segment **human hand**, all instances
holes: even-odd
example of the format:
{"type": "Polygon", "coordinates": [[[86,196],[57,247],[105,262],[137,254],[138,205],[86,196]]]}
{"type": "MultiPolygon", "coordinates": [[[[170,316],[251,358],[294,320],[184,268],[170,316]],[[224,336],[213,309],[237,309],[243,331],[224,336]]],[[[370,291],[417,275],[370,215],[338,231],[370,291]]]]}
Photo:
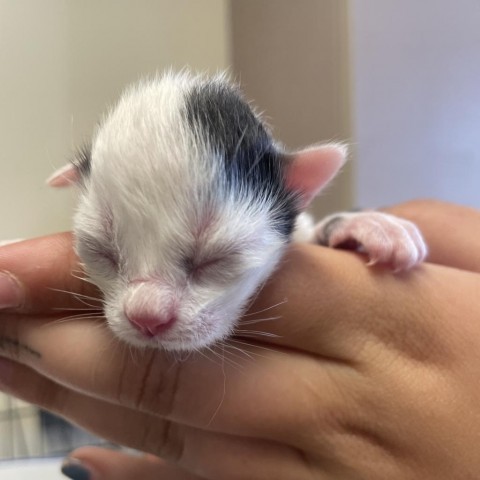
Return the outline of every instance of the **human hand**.
{"type": "MultiPolygon", "coordinates": [[[[94,292],[69,274],[76,266],[69,235],[58,235],[0,248],[0,269],[14,273],[24,287],[23,305],[3,313],[0,328],[2,355],[14,361],[1,362],[1,389],[61,414],[104,437],[166,459],[169,465],[151,456],[131,459],[118,453],[81,450],[73,453],[96,473],[91,479],[155,478],[186,479],[385,479],[476,479],[480,463],[475,440],[480,423],[478,373],[480,330],[477,320],[480,309],[471,300],[479,290],[480,280],[476,273],[430,265],[397,277],[379,268],[367,269],[359,255],[310,246],[296,246],[290,251],[282,267],[263,290],[252,309],[261,313],[244,317],[246,321],[274,316],[280,319],[241,327],[280,335],[241,339],[253,346],[232,343],[216,350],[225,356],[223,361],[205,351],[180,362],[159,351],[132,352],[116,342],[100,320],[56,321],[71,311],[53,312],[51,308],[83,306],[70,297],[48,288],[69,290],[89,296],[94,292]],[[252,358],[231,348],[242,347],[252,358]]],[[[475,238],[480,228],[479,215],[472,211],[469,223],[465,221],[454,249],[463,253],[449,263],[468,261],[462,238],[475,238]]],[[[428,239],[433,255],[439,258],[457,224],[452,218],[449,230],[428,239]]]]}

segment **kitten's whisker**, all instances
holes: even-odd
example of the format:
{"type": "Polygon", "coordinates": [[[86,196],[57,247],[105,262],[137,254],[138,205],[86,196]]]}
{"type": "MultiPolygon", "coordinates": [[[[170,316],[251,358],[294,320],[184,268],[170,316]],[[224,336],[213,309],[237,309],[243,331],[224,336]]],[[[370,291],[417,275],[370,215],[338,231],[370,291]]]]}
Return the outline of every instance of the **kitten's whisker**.
{"type": "Polygon", "coordinates": [[[281,338],[281,336],[270,332],[257,331],[253,330],[248,330],[238,329],[238,328],[234,331],[235,335],[244,336],[261,336],[273,338],[281,338]]]}
{"type": "Polygon", "coordinates": [[[101,298],[87,295],[76,292],[69,291],[67,290],[50,287],[48,287],[49,290],[67,294],[72,295],[76,297],[83,298],[88,300],[92,300],[101,301],[101,298]]]}
{"type": "Polygon", "coordinates": [[[88,311],[84,311],[77,314],[73,313],[72,314],[68,316],[68,318],[83,317],[87,316],[104,317],[104,313],[103,310],[86,310],[88,311]]]}
{"type": "Polygon", "coordinates": [[[93,305],[90,303],[86,301],[89,300],[102,303],[102,299],[98,297],[96,297],[85,295],[75,292],[54,288],[49,287],[49,290],[67,294],[73,296],[76,300],[90,308],[94,309],[98,309],[102,306],[100,305],[93,305]]]}
{"type": "Polygon", "coordinates": [[[93,305],[87,302],[86,301],[79,298],[77,300],[81,303],[87,307],[89,307],[93,309],[102,309],[103,304],[97,305],[93,305]]]}
{"type": "Polygon", "coordinates": [[[188,361],[188,360],[192,354],[192,351],[179,351],[178,354],[179,355],[178,360],[180,362],[184,362],[188,361]]]}
{"type": "Polygon", "coordinates": [[[254,312],[250,312],[244,315],[244,317],[250,316],[265,312],[272,309],[284,304],[288,302],[288,299],[287,299],[282,300],[282,301],[270,306],[260,310],[254,312]]]}
{"type": "MultiPolygon", "coordinates": [[[[40,328],[44,328],[48,327],[52,325],[59,325],[64,323],[73,322],[79,320],[100,320],[104,318],[103,315],[89,315],[85,314],[84,316],[75,316],[65,317],[50,321],[42,325],[40,328]]],[[[99,321],[97,326],[101,324],[99,321]]]]}
{"type": "MultiPolygon", "coordinates": [[[[230,358],[226,357],[225,353],[226,353],[224,348],[223,347],[225,346],[224,342],[222,342],[218,344],[217,343],[216,347],[222,347],[222,350],[223,355],[222,355],[218,352],[216,352],[211,348],[208,349],[216,356],[222,360],[222,362],[227,363],[233,368],[240,372],[243,370],[244,366],[236,362],[230,358]]],[[[231,352],[226,352],[229,353],[231,352]]]]}
{"type": "Polygon", "coordinates": [[[86,313],[74,315],[63,317],[59,320],[71,320],[75,319],[94,318],[104,318],[103,312],[98,312],[100,313],[91,312],[93,313],[86,313]]]}
{"type": "Polygon", "coordinates": [[[208,347],[204,349],[208,351],[213,355],[214,358],[210,357],[204,352],[200,348],[195,350],[195,353],[200,355],[209,361],[210,361],[217,365],[222,366],[222,363],[217,362],[217,358],[221,359],[218,353],[214,352],[210,347],[208,347]]]}
{"type": "Polygon", "coordinates": [[[222,372],[224,372],[225,366],[225,362],[226,362],[231,366],[235,368],[236,368],[229,360],[229,359],[224,358],[226,357],[213,349],[213,348],[209,347],[205,347],[202,349],[198,349],[197,352],[204,357],[215,364],[219,366],[222,370],[222,372]],[[206,350],[212,355],[210,356],[200,350],[206,350]]]}
{"type": "Polygon", "coordinates": [[[99,312],[103,312],[103,310],[97,306],[92,306],[88,307],[84,307],[86,308],[80,307],[52,307],[52,310],[59,311],[86,311],[99,312]]]}
{"type": "Polygon", "coordinates": [[[211,425],[214,419],[218,413],[225,399],[226,393],[226,382],[225,361],[226,359],[224,349],[222,348],[223,353],[222,362],[221,366],[223,375],[223,388],[222,397],[219,403],[210,420],[207,425],[207,426],[211,425]]]}
{"type": "Polygon", "coordinates": [[[250,349],[249,351],[253,354],[257,354],[258,356],[258,353],[254,351],[254,350],[258,349],[267,351],[271,353],[279,353],[279,350],[273,349],[275,348],[270,348],[263,346],[260,345],[256,343],[250,343],[246,342],[236,339],[236,337],[234,337],[227,340],[231,343],[235,343],[240,345],[244,345],[251,348],[250,349]]]}
{"type": "Polygon", "coordinates": [[[252,320],[248,320],[246,321],[240,320],[239,323],[240,326],[245,325],[251,325],[259,323],[268,321],[272,321],[277,320],[281,318],[281,316],[277,316],[275,317],[271,317],[263,318],[252,320]]]}
{"type": "Polygon", "coordinates": [[[235,351],[228,352],[229,354],[234,356],[238,358],[247,359],[244,357],[246,357],[251,360],[254,360],[252,356],[252,355],[242,348],[227,344],[224,344],[225,348],[230,349],[235,351]],[[242,355],[240,355],[235,352],[239,351],[242,355]]]}
{"type": "Polygon", "coordinates": [[[83,277],[76,275],[75,274],[73,270],[71,273],[71,274],[73,277],[81,281],[92,284],[92,285],[96,286],[96,285],[91,279],[87,277],[83,277]]]}
{"type": "Polygon", "coordinates": [[[133,345],[129,344],[125,345],[128,347],[128,354],[132,360],[132,361],[135,365],[139,365],[139,360],[140,360],[138,356],[139,354],[139,350],[133,347],[133,345]]]}

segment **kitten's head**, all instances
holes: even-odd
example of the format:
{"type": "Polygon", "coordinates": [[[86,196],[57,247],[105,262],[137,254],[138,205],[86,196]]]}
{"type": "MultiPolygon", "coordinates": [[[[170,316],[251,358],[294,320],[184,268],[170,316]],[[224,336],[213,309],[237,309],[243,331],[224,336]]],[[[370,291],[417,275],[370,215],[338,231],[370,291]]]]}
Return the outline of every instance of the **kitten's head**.
{"type": "Polygon", "coordinates": [[[81,196],[75,220],[76,249],[88,273],[104,294],[106,315],[109,325],[119,337],[134,345],[157,346],[173,350],[191,350],[208,345],[229,335],[251,297],[274,270],[289,240],[298,213],[333,175],[343,161],[344,152],[341,147],[330,145],[308,150],[295,155],[285,155],[274,143],[264,125],[237,91],[220,76],[213,79],[170,74],[129,89],[99,127],[90,150],[84,150],[72,166],[52,178],[51,184],[58,185],[73,180],[81,186],[81,196]]]}

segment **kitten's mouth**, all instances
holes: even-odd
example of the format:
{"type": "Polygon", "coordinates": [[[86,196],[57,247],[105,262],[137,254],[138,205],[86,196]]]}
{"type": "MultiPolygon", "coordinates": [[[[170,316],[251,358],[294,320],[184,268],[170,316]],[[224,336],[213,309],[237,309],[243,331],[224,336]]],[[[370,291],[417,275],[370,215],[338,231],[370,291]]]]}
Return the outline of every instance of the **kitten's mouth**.
{"type": "Polygon", "coordinates": [[[215,321],[215,317],[209,312],[205,312],[192,319],[176,318],[164,323],[162,327],[142,327],[134,326],[132,321],[127,318],[124,314],[114,322],[109,322],[115,334],[122,340],[134,346],[145,347],[150,347],[172,351],[189,351],[208,346],[226,336],[224,328],[220,328],[224,322],[215,321]]]}
{"type": "MultiPolygon", "coordinates": [[[[181,334],[171,335],[167,338],[163,336],[156,336],[158,335],[148,336],[144,335],[131,343],[137,346],[144,346],[167,350],[168,351],[190,351],[205,347],[220,339],[211,334],[212,332],[196,334],[192,331],[189,335],[181,334]]],[[[131,342],[130,337],[126,341],[131,342]]]]}

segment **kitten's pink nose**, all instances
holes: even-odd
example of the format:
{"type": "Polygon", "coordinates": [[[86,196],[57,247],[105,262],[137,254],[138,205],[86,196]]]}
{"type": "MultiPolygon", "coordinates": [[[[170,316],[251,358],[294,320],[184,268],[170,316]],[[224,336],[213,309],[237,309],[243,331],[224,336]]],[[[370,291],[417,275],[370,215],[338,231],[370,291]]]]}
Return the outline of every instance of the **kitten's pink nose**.
{"type": "Polygon", "coordinates": [[[130,313],[127,317],[133,326],[138,329],[141,333],[150,338],[162,334],[174,324],[176,320],[175,316],[165,317],[144,312],[130,313]]]}
{"type": "Polygon", "coordinates": [[[149,338],[165,334],[178,320],[175,304],[175,297],[171,288],[167,285],[158,281],[142,281],[131,282],[125,296],[123,308],[126,317],[132,326],[133,326],[145,336],[149,338]]]}

